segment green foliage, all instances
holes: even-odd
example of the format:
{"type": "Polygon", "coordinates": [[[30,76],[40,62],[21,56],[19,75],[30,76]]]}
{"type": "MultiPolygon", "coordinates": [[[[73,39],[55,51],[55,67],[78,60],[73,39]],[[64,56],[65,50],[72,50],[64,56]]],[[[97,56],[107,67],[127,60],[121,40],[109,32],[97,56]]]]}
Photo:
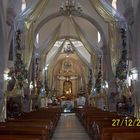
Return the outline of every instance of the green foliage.
{"type": "Polygon", "coordinates": [[[28,73],[26,69],[24,63],[23,65],[22,56],[22,52],[21,41],[20,36],[21,38],[21,32],[22,31],[18,30],[16,32],[16,44],[15,49],[16,47],[15,51],[15,55],[16,57],[14,65],[15,67],[15,71],[14,71],[16,79],[18,82],[19,87],[22,88],[24,83],[27,78],[27,75],[28,73]]]}
{"type": "Polygon", "coordinates": [[[95,86],[97,93],[100,93],[101,87],[102,78],[101,65],[101,57],[100,59],[100,65],[99,63],[100,67],[99,65],[99,70],[96,81],[95,86]]]}
{"type": "Polygon", "coordinates": [[[127,63],[127,57],[126,42],[126,33],[125,29],[121,29],[121,33],[122,43],[122,47],[123,47],[120,61],[119,62],[116,67],[116,78],[118,78],[120,80],[126,80],[127,76],[127,66],[128,68],[127,63]]]}

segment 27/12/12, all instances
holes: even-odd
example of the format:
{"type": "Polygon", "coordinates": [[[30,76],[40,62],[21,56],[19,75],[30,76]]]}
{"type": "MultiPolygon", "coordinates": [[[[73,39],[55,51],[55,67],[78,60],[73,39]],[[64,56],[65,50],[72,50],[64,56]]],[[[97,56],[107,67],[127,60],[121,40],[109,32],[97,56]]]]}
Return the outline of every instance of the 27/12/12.
{"type": "Polygon", "coordinates": [[[140,119],[112,119],[112,126],[116,127],[121,126],[125,126],[129,127],[136,126],[140,126],[140,119]]]}

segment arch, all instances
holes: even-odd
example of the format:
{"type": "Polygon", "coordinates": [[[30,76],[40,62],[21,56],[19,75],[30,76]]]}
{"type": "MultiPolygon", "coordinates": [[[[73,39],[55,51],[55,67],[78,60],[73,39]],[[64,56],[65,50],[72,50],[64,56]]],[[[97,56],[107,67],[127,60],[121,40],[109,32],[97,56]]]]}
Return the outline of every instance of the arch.
{"type": "MultiPolygon", "coordinates": [[[[59,37],[56,41],[56,42],[62,39],[63,39],[63,42],[60,46],[62,45],[62,48],[64,46],[62,44],[68,39],[64,39],[67,38],[69,38],[70,40],[69,41],[70,45],[71,44],[73,51],[74,49],[79,59],[80,58],[81,59],[83,63],[90,67],[90,60],[89,62],[87,58],[86,60],[86,57],[89,58],[86,56],[85,58],[84,55],[83,55],[78,51],[79,50],[75,48],[75,45],[74,45],[72,40],[71,39],[76,39],[74,40],[76,41],[80,41],[82,44],[83,47],[84,45],[79,39],[79,38],[72,36],[74,37],[68,36],[63,36],[59,37]]],[[[48,61],[47,59],[46,63],[50,63],[51,61],[50,60],[48,61]]],[[[57,46],[57,51],[55,52],[59,52],[60,51],[57,46]]],[[[48,53],[47,54],[47,55],[52,53],[50,52],[48,53]]],[[[88,52],[86,48],[85,47],[85,51],[87,51],[88,52]]],[[[54,60],[55,57],[56,56],[52,57],[54,60]]],[[[91,57],[90,53],[89,54],[91,57]]]]}

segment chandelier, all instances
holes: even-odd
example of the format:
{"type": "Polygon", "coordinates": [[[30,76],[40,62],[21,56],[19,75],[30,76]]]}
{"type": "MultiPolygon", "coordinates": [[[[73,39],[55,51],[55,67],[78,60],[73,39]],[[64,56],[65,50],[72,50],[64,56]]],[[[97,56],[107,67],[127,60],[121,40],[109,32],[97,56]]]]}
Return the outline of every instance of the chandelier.
{"type": "Polygon", "coordinates": [[[61,14],[66,16],[75,15],[81,15],[82,14],[82,10],[81,6],[79,2],[77,2],[79,3],[75,2],[75,0],[66,0],[65,3],[62,3],[60,8],[60,12],[61,14]]]}

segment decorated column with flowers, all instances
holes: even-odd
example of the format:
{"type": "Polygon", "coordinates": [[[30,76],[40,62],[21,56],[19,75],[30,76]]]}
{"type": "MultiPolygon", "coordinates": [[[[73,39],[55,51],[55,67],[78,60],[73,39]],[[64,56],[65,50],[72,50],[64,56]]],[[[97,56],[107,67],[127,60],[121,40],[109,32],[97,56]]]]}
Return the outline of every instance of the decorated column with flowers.
{"type": "Polygon", "coordinates": [[[89,73],[88,84],[88,94],[90,94],[92,89],[92,69],[89,69],[89,73]]]}
{"type": "Polygon", "coordinates": [[[15,49],[14,55],[15,53],[14,60],[14,68],[10,69],[9,73],[8,74],[13,80],[14,78],[16,82],[14,87],[11,92],[11,89],[9,93],[11,94],[14,94],[14,97],[17,93],[19,95],[23,94],[20,92],[22,92],[24,88],[28,86],[28,78],[27,80],[28,75],[28,71],[27,71],[23,62],[22,57],[23,48],[21,44],[21,32],[19,29],[16,31],[15,38],[15,47],[14,51],[15,49]]]}
{"type": "Polygon", "coordinates": [[[128,54],[126,46],[127,45],[126,42],[126,30],[122,28],[120,29],[122,41],[122,51],[120,60],[116,67],[116,76],[117,84],[119,91],[117,92],[124,92],[122,91],[124,86],[126,86],[126,82],[128,71],[128,65],[127,60],[128,62],[127,58],[128,60],[128,54]]]}
{"type": "Polygon", "coordinates": [[[35,60],[35,95],[39,95],[40,89],[40,83],[41,85],[40,80],[40,69],[39,64],[40,66],[40,61],[39,57],[36,57],[35,60]]]}
{"type": "Polygon", "coordinates": [[[99,62],[99,68],[98,73],[95,84],[95,89],[97,93],[98,94],[99,94],[101,90],[102,76],[102,67],[101,69],[102,61],[102,57],[100,57],[99,62]]]}
{"type": "Polygon", "coordinates": [[[127,76],[127,66],[128,68],[127,61],[127,56],[126,41],[126,33],[125,29],[121,28],[120,31],[121,31],[122,45],[123,48],[122,49],[121,59],[120,60],[116,67],[116,77],[118,81],[123,82],[126,80],[127,76]]]}
{"type": "Polygon", "coordinates": [[[106,93],[104,87],[102,87],[103,85],[102,70],[102,55],[99,59],[99,65],[97,77],[95,82],[94,93],[94,98],[95,106],[103,110],[104,109],[106,109],[107,102],[107,98],[106,93]]]}
{"type": "Polygon", "coordinates": [[[17,81],[17,85],[19,89],[22,89],[24,85],[24,83],[28,82],[27,81],[27,77],[28,73],[23,62],[22,57],[22,50],[23,48],[21,46],[21,32],[22,31],[18,30],[16,32],[16,39],[15,54],[15,64],[14,62],[15,70],[15,77],[17,81]]]}

